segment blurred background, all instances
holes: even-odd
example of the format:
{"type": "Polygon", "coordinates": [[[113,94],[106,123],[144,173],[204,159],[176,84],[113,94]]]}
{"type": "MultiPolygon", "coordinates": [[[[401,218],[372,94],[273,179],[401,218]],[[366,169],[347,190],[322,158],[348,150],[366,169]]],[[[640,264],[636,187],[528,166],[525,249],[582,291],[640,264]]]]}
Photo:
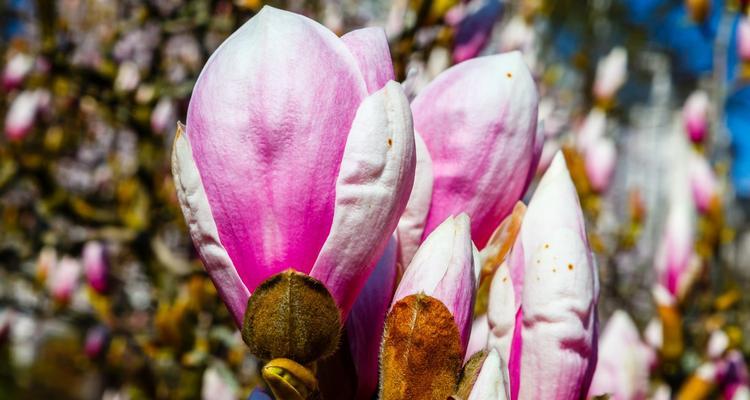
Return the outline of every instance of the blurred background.
{"type": "MultiPolygon", "coordinates": [[[[0,115],[5,129],[0,137],[0,399],[243,399],[258,383],[258,362],[249,354],[194,253],[175,194],[170,171],[171,146],[177,120],[184,120],[193,84],[205,61],[224,39],[265,5],[261,0],[211,1],[188,0],[1,0],[0,7],[0,115]]],[[[626,311],[659,358],[648,378],[648,397],[667,391],[677,393],[704,364],[732,355],[741,367],[750,354],[750,224],[750,26],[746,1],[690,0],[391,0],[291,0],[266,3],[309,16],[339,34],[365,26],[385,26],[398,78],[412,97],[441,71],[458,62],[483,55],[519,49],[536,77],[542,98],[539,113],[546,139],[540,174],[559,148],[565,153],[586,214],[591,244],[597,254],[601,284],[600,319],[602,327],[616,310],[626,311]]],[[[707,398],[726,398],[724,381],[716,382],[707,398]]]]}

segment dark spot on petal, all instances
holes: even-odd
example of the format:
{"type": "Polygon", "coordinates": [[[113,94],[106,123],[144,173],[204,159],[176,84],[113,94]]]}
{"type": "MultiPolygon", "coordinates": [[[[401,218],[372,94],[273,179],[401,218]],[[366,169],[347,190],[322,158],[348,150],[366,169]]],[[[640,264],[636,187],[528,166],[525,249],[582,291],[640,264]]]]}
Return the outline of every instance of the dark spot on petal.
{"type": "Polygon", "coordinates": [[[388,138],[387,140],[387,144],[389,148],[392,147],[393,143],[393,139],[392,138],[388,138]]]}
{"type": "Polygon", "coordinates": [[[545,244],[544,247],[546,249],[550,248],[549,247],[549,244],[545,244]]]}
{"type": "Polygon", "coordinates": [[[568,268],[569,270],[573,270],[574,269],[574,265],[572,264],[568,264],[568,268]]]}
{"type": "Polygon", "coordinates": [[[508,78],[512,78],[512,74],[511,72],[507,72],[506,75],[508,78]]]}

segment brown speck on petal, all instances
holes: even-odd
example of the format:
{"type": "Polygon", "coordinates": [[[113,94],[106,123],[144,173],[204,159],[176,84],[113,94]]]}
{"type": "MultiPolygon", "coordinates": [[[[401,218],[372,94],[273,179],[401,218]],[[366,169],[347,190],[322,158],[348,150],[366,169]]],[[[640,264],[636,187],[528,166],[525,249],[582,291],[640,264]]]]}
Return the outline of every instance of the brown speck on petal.
{"type": "Polygon", "coordinates": [[[507,72],[506,75],[508,78],[512,78],[512,74],[511,72],[507,72]]]}
{"type": "Polygon", "coordinates": [[[568,268],[569,270],[573,270],[574,268],[573,264],[568,264],[568,268]]]}
{"type": "Polygon", "coordinates": [[[544,247],[546,249],[550,248],[549,247],[549,244],[545,244],[544,247]]]}
{"type": "Polygon", "coordinates": [[[392,147],[393,143],[393,139],[392,138],[388,138],[387,140],[387,144],[389,148],[392,147]]]}

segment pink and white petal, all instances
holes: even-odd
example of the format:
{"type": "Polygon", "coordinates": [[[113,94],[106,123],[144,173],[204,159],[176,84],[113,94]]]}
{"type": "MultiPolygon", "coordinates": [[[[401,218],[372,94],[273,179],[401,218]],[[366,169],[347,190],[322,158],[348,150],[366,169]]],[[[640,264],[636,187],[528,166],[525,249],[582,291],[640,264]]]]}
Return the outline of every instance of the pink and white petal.
{"type": "Polygon", "coordinates": [[[597,288],[595,266],[587,241],[579,201],[562,154],[558,153],[549,169],[542,179],[529,205],[521,230],[526,262],[522,301],[522,341],[533,345],[523,346],[521,352],[519,389],[518,398],[573,399],[587,394],[591,373],[596,362],[596,316],[597,288]]]}
{"type": "Polygon", "coordinates": [[[336,301],[344,318],[347,314],[385,247],[390,236],[396,228],[400,217],[406,206],[413,183],[416,160],[415,147],[411,115],[409,105],[401,86],[391,80],[384,88],[366,98],[358,110],[346,146],[336,186],[334,221],[329,234],[310,275],[324,283],[336,301]]]}
{"type": "Polygon", "coordinates": [[[346,329],[349,340],[349,345],[357,376],[357,399],[371,399],[378,385],[379,362],[379,353],[385,321],[386,314],[390,305],[396,282],[396,260],[397,248],[396,239],[392,237],[385,250],[356,300],[347,320],[346,329]]]}
{"type": "Polygon", "coordinates": [[[479,374],[467,400],[505,400],[509,399],[509,387],[507,377],[505,374],[506,368],[502,359],[496,349],[490,349],[489,353],[481,367],[479,374]]]}
{"type": "Polygon", "coordinates": [[[406,296],[422,292],[443,302],[453,316],[461,336],[464,352],[467,347],[471,329],[474,301],[475,286],[472,244],[470,236],[470,222],[467,214],[462,214],[457,217],[450,217],[425,239],[407,268],[395,293],[392,305],[406,296]]]}
{"type": "Polygon", "coordinates": [[[266,6],[225,41],[210,58],[196,83],[188,111],[187,134],[221,241],[247,287],[251,290],[271,275],[290,268],[306,273],[310,271],[327,237],[333,222],[336,180],[347,139],[357,108],[367,92],[356,61],[341,40],[323,26],[303,16],[266,6]]]}
{"type": "Polygon", "coordinates": [[[432,161],[426,146],[420,135],[415,131],[414,135],[415,139],[416,161],[414,184],[407,204],[398,224],[399,254],[399,262],[403,269],[410,263],[421,242],[427,216],[429,211],[432,194],[433,180],[432,161]]]}
{"type": "Polygon", "coordinates": [[[355,57],[360,70],[370,94],[380,90],[389,80],[395,80],[395,76],[390,52],[385,30],[379,27],[369,27],[352,31],[342,36],[341,39],[355,57]]]}
{"type": "Polygon", "coordinates": [[[538,95],[534,80],[520,53],[514,52],[469,60],[453,67],[442,73],[422,91],[412,103],[415,129],[422,134],[433,160],[434,182],[432,203],[423,237],[427,235],[448,216],[467,211],[472,221],[472,236],[478,247],[483,248],[498,223],[510,212],[525,190],[527,172],[532,165],[534,138],[536,134],[538,95]]]}
{"type": "Polygon", "coordinates": [[[510,357],[511,343],[513,338],[515,325],[515,319],[519,304],[515,302],[514,286],[507,262],[504,262],[496,271],[492,278],[489,297],[487,314],[490,331],[488,337],[488,347],[496,349],[504,360],[509,361],[510,357]]]}
{"type": "Polygon", "coordinates": [[[179,201],[191,238],[200,257],[221,298],[226,305],[238,326],[242,323],[250,292],[242,281],[228,253],[222,244],[201,179],[199,172],[194,161],[189,140],[180,127],[177,132],[173,147],[171,164],[173,177],[179,201]]]}

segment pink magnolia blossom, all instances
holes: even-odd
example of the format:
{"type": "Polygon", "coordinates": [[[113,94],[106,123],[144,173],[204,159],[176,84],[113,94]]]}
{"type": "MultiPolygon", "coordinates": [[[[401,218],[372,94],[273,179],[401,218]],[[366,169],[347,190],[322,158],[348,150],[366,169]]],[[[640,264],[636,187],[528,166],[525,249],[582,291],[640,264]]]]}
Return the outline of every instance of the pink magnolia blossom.
{"type": "Polygon", "coordinates": [[[649,381],[649,370],[656,356],[654,350],[642,341],[636,326],[629,316],[624,311],[618,310],[612,316],[603,330],[598,349],[598,361],[589,392],[590,396],[609,394],[613,400],[645,400],[648,393],[649,381]]]}
{"type": "Polygon", "coordinates": [[[469,218],[465,213],[455,217],[449,217],[430,234],[420,247],[405,272],[393,298],[392,305],[405,297],[413,294],[424,293],[443,302],[453,316],[461,337],[462,347],[466,351],[471,330],[475,288],[475,274],[474,270],[475,256],[471,239],[469,218]]]}
{"type": "Polygon", "coordinates": [[[4,128],[6,136],[12,140],[19,140],[26,136],[31,130],[38,113],[45,105],[49,100],[49,93],[42,89],[35,90],[26,90],[20,93],[12,102],[6,115],[4,128]]]}
{"type": "Polygon", "coordinates": [[[422,238],[424,238],[450,215],[466,212],[471,218],[471,235],[480,250],[484,246],[498,223],[510,213],[515,203],[525,192],[531,175],[535,172],[542,146],[542,138],[538,136],[537,125],[538,96],[535,83],[519,51],[468,60],[445,71],[420,92],[412,103],[415,130],[421,134],[432,157],[434,180],[431,202],[422,238]]]}
{"type": "Polygon", "coordinates": [[[737,30],[737,51],[739,56],[741,60],[746,62],[750,62],[750,17],[745,16],[740,19],[737,30]]]}
{"type": "Polygon", "coordinates": [[[701,90],[697,90],[688,97],[683,108],[683,122],[687,136],[692,142],[697,143],[703,142],[707,134],[709,127],[709,113],[710,101],[707,93],[701,90]]]}
{"type": "Polygon", "coordinates": [[[54,299],[59,302],[66,303],[71,300],[73,292],[77,287],[82,268],[80,263],[75,259],[65,255],[51,272],[48,282],[48,287],[54,299]]]}
{"type": "Polygon", "coordinates": [[[12,89],[19,87],[23,80],[33,68],[34,64],[34,58],[24,53],[16,53],[10,58],[2,72],[2,86],[6,91],[12,89]]]}
{"type": "Polygon", "coordinates": [[[84,351],[87,356],[92,359],[98,357],[103,349],[106,343],[108,334],[108,329],[104,326],[101,325],[90,328],[87,333],[84,344],[84,351]]]}
{"type": "Polygon", "coordinates": [[[605,137],[600,137],[591,144],[587,149],[584,155],[584,164],[586,175],[593,190],[600,193],[606,191],[610,184],[612,179],[617,161],[617,150],[614,142],[611,138],[605,137]]]}
{"type": "Polygon", "coordinates": [[[454,62],[459,63],[477,56],[484,48],[488,42],[494,25],[500,14],[502,6],[498,0],[474,0],[469,2],[463,18],[458,22],[454,40],[453,58],[454,62]]]}
{"type": "Polygon", "coordinates": [[[690,185],[694,203],[697,209],[702,213],[708,212],[714,203],[720,200],[719,195],[719,186],[715,175],[707,159],[699,154],[693,153],[690,160],[690,185]]]}
{"type": "Polygon", "coordinates": [[[497,349],[501,356],[507,357],[511,392],[511,399],[579,399],[587,393],[597,358],[597,329],[596,308],[598,296],[598,279],[595,264],[587,240],[583,217],[576,191],[566,166],[562,153],[558,153],[537,187],[525,214],[520,231],[507,263],[498,269],[491,284],[488,316],[491,330],[490,346],[497,349]]]}
{"type": "Polygon", "coordinates": [[[670,204],[666,222],[659,246],[655,256],[655,266],[661,285],[673,296],[681,297],[689,284],[695,268],[696,261],[693,244],[694,236],[694,209],[690,199],[680,195],[674,195],[670,204]]]}
{"type": "Polygon", "coordinates": [[[607,117],[605,111],[597,107],[590,110],[577,132],[576,139],[576,146],[579,151],[585,154],[587,150],[595,144],[598,140],[604,136],[607,125],[607,117]]]}
{"type": "Polygon", "coordinates": [[[627,51],[621,47],[616,47],[610,51],[610,53],[599,61],[596,71],[595,80],[593,86],[593,94],[596,99],[603,102],[611,101],[627,79],[627,64],[628,58],[627,51]]]}
{"type": "Polygon", "coordinates": [[[176,109],[173,99],[166,97],[162,97],[157,103],[151,113],[150,124],[153,131],[157,133],[163,133],[167,130],[172,128],[177,119],[176,114],[176,109]]]}
{"type": "Polygon", "coordinates": [[[95,241],[90,241],[84,247],[82,257],[83,265],[87,281],[92,288],[101,294],[107,290],[108,280],[108,263],[106,257],[104,246],[100,243],[95,241]]]}
{"type": "Polygon", "coordinates": [[[410,108],[400,85],[391,81],[393,72],[384,31],[374,28],[354,31],[340,38],[323,26],[303,16],[266,6],[233,34],[212,55],[198,79],[189,104],[186,133],[176,136],[172,164],[178,195],[193,241],[209,274],[236,321],[241,323],[250,293],[265,279],[290,267],[324,282],[345,318],[395,228],[407,202],[414,179],[415,148],[410,108]]]}
{"type": "Polygon", "coordinates": [[[378,386],[379,360],[379,353],[386,316],[395,289],[397,252],[396,240],[392,238],[355,302],[346,323],[346,329],[349,340],[349,346],[357,376],[357,389],[355,398],[365,400],[371,398],[378,386]]]}

